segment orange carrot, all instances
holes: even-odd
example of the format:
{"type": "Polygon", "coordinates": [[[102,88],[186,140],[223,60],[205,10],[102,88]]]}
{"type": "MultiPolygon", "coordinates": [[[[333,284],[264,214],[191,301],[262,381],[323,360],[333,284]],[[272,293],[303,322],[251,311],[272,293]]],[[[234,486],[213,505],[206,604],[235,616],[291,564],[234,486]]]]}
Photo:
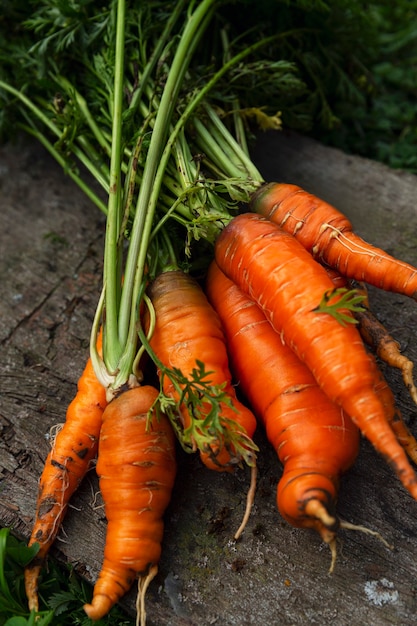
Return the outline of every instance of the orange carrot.
{"type": "Polygon", "coordinates": [[[369,244],[353,232],[351,223],[343,214],[329,204],[295,185],[287,184],[270,183],[261,187],[254,195],[250,204],[250,209],[268,218],[296,237],[300,243],[318,259],[337,269],[345,276],[374,285],[385,290],[399,293],[417,299],[417,268],[392,257],[384,251],[369,244]]]}
{"type": "Polygon", "coordinates": [[[156,324],[150,343],[156,355],[165,368],[177,368],[186,377],[191,379],[200,362],[204,365],[206,376],[195,382],[194,393],[202,398],[199,406],[191,406],[191,395],[184,396],[185,382],[175,383],[170,376],[160,370],[164,394],[178,402],[185,437],[190,433],[191,444],[197,447],[206,466],[217,471],[231,470],[244,459],[250,466],[255,464],[254,445],[251,440],[256,427],[256,418],[236,397],[229,368],[224,336],[219,318],[209,303],[203,291],[194,279],[180,270],[162,272],[149,287],[149,295],[156,314],[156,324]],[[215,400],[220,388],[220,401],[215,400]],[[209,438],[204,438],[203,427],[209,438]]]}
{"type": "Polygon", "coordinates": [[[417,405],[417,389],[414,382],[413,375],[414,363],[407,357],[401,353],[400,346],[398,342],[393,338],[385,327],[378,319],[370,309],[368,290],[363,282],[350,281],[336,270],[325,267],[326,271],[331,278],[335,288],[353,288],[364,297],[362,304],[364,310],[355,312],[355,317],[358,323],[358,328],[362,338],[366,344],[373,348],[378,357],[390,366],[398,369],[401,371],[404,383],[413,400],[417,405]]]}
{"type": "Polygon", "coordinates": [[[364,311],[356,313],[355,316],[358,322],[358,327],[364,341],[375,350],[376,354],[385,362],[390,366],[398,369],[401,371],[404,383],[413,400],[417,405],[417,389],[414,382],[413,374],[414,364],[408,357],[401,353],[400,345],[390,334],[386,328],[370,310],[367,291],[364,285],[355,285],[356,290],[365,294],[365,300],[366,306],[364,311]]]}
{"type": "Polygon", "coordinates": [[[400,410],[397,406],[392,391],[377,365],[375,360],[374,364],[377,380],[375,386],[375,391],[380,399],[384,406],[387,419],[397,439],[415,465],[417,462],[417,441],[406,425],[400,410]]]}
{"type": "MultiPolygon", "coordinates": [[[[54,439],[52,448],[46,459],[44,469],[40,478],[34,524],[28,545],[37,543],[41,546],[35,558],[25,569],[25,586],[30,610],[39,611],[39,606],[37,592],[38,578],[48,552],[60,528],[70,498],[77,488],[97,453],[98,443],[103,411],[106,405],[106,390],[97,380],[91,360],[89,358],[85,368],[79,379],[77,393],[67,410],[65,423],[54,439]]],[[[102,335],[100,331],[97,341],[97,349],[101,351],[102,335]]]]}
{"type": "Polygon", "coordinates": [[[222,232],[215,244],[215,258],[222,271],[259,305],[284,342],[290,346],[310,369],[318,383],[332,401],[341,406],[380,453],[389,460],[405,488],[417,499],[417,477],[386,419],[383,405],[374,392],[374,371],[371,358],[366,351],[358,331],[353,324],[343,325],[330,314],[316,311],[324,294],[333,289],[333,283],[322,266],[318,264],[296,239],[268,220],[257,215],[248,213],[235,217],[222,232]]]}
{"type": "Polygon", "coordinates": [[[111,608],[128,590],[139,574],[140,624],[144,623],[144,597],[148,584],[156,574],[161,552],[161,543],[163,535],[163,515],[170,500],[176,472],[175,449],[175,437],[168,419],[162,415],[158,416],[153,412],[148,420],[148,413],[158,397],[158,391],[149,385],[128,390],[109,403],[103,415],[103,423],[100,435],[97,469],[108,524],[102,569],[95,585],[92,603],[84,606],[85,611],[91,619],[96,620],[104,616],[111,608]]]}
{"type": "Polygon", "coordinates": [[[206,290],[209,298],[219,315],[225,330],[233,371],[237,381],[254,410],[265,426],[268,438],[285,468],[277,490],[277,505],[282,516],[293,526],[316,529],[324,540],[334,549],[336,532],[339,526],[335,511],[336,500],[340,477],[353,463],[359,451],[359,431],[348,416],[324,394],[310,371],[289,347],[284,345],[258,305],[228,279],[214,261],[209,268],[206,290]]]}

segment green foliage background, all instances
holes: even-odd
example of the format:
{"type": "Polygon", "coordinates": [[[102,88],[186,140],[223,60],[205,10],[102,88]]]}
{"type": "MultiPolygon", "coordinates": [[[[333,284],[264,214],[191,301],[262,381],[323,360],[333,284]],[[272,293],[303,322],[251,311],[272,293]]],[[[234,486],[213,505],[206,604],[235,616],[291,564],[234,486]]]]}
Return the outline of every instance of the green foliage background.
{"type": "Polygon", "coordinates": [[[417,1],[411,0],[365,2],[361,0],[304,0],[292,1],[262,0],[254,3],[247,0],[239,3],[239,23],[234,25],[242,31],[252,18],[259,34],[278,30],[283,32],[292,28],[305,28],[306,32],[295,40],[285,41],[271,52],[295,62],[307,89],[295,106],[283,111],[284,123],[316,138],[326,144],[383,162],[390,166],[417,172],[417,1]],[[241,10],[242,4],[246,5],[246,11],[241,10]]]}
{"type": "MultiPolygon", "coordinates": [[[[310,135],[329,145],[383,162],[392,167],[417,172],[417,71],[417,0],[379,1],[351,0],[258,0],[255,4],[250,0],[222,0],[217,13],[217,26],[228,24],[230,40],[246,34],[245,44],[273,33],[285,33],[295,29],[304,31],[281,39],[262,52],[269,60],[294,62],[297,76],[304,81],[305,91],[293,89],[280,80],[257,82],[257,89],[251,89],[250,81],[245,84],[246,106],[266,106],[275,112],[281,109],[284,125],[310,135]]],[[[77,55],[86,52],[92,58],[97,47],[108,32],[110,3],[105,4],[92,0],[44,0],[37,2],[3,0],[0,18],[0,77],[22,87],[27,92],[45,89],[48,80],[47,59],[54,55],[69,68],[76,69],[77,55]]],[[[12,105],[0,106],[0,128],[3,138],[8,137],[16,119],[12,105]]],[[[206,44],[207,59],[216,54],[216,27],[210,29],[211,44],[206,44]]],[[[174,2],[149,1],[140,5],[160,5],[168,14],[174,2]]],[[[137,11],[138,3],[130,1],[130,13],[137,11]]]]}

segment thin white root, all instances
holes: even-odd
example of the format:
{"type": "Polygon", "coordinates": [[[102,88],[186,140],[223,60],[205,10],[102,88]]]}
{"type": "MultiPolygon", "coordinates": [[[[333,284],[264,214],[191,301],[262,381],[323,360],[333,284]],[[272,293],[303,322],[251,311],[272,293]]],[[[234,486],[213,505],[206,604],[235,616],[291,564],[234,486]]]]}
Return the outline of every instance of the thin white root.
{"type": "MultiPolygon", "coordinates": [[[[356,525],[344,520],[340,520],[339,523],[340,528],[347,530],[352,530],[362,532],[370,535],[375,537],[381,541],[387,548],[392,550],[394,546],[388,543],[382,536],[379,532],[373,530],[361,525],[356,525]]],[[[329,574],[333,573],[335,567],[337,554],[336,537],[335,537],[330,541],[328,542],[331,552],[331,564],[329,570],[329,574]]]]}
{"type": "Polygon", "coordinates": [[[257,478],[257,466],[255,465],[251,467],[251,480],[249,489],[247,494],[246,503],[246,507],[244,515],[240,526],[234,535],[234,539],[237,540],[239,539],[248,521],[253,506],[256,488],[257,478]]]}
{"type": "Polygon", "coordinates": [[[344,520],[340,520],[340,527],[344,529],[351,530],[359,531],[370,535],[375,537],[381,541],[388,549],[392,550],[394,547],[393,545],[388,543],[382,535],[378,532],[361,525],[356,525],[344,520]]]}
{"type": "Polygon", "coordinates": [[[51,449],[53,450],[55,446],[56,437],[63,428],[64,427],[64,423],[59,423],[52,426],[51,426],[49,431],[45,436],[45,438],[49,441],[51,449]]]}
{"type": "Polygon", "coordinates": [[[157,565],[153,565],[150,569],[147,575],[139,578],[138,583],[138,591],[136,601],[136,626],[146,626],[146,621],[145,600],[146,592],[150,583],[154,578],[158,571],[157,565]]]}
{"type": "Polygon", "coordinates": [[[328,543],[331,553],[331,563],[329,569],[329,576],[333,573],[335,566],[337,558],[337,544],[336,537],[335,537],[328,543]]]}
{"type": "Polygon", "coordinates": [[[315,518],[321,522],[323,526],[319,531],[323,539],[329,546],[331,553],[331,562],[329,570],[329,574],[333,573],[335,567],[337,556],[337,539],[335,529],[337,527],[342,529],[359,531],[377,538],[389,549],[393,549],[393,546],[386,541],[379,532],[373,530],[361,525],[356,525],[345,520],[341,520],[330,515],[321,501],[315,498],[313,498],[305,504],[305,513],[310,517],[315,518]]]}

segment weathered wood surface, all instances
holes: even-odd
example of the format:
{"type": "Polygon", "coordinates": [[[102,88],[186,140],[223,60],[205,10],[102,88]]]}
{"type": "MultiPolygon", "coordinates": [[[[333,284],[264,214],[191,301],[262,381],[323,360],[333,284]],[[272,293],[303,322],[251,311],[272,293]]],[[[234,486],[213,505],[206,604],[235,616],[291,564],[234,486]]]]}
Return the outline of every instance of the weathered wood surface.
{"type": "MultiPolygon", "coordinates": [[[[280,519],[275,506],[275,488],[281,470],[263,435],[258,433],[260,479],[254,511],[240,543],[231,540],[243,512],[248,473],[243,470],[234,476],[210,473],[196,459],[179,454],[180,468],[172,505],[167,514],[163,556],[158,577],[152,583],[146,600],[149,626],[207,626],[214,623],[229,626],[314,624],[340,626],[363,623],[382,625],[415,623],[417,578],[417,503],[412,501],[383,460],[364,441],[358,461],[342,482],[338,510],[342,518],[377,529],[395,546],[392,552],[372,537],[356,532],[341,531],[338,561],[333,576],[327,574],[330,559],[328,549],[313,532],[292,529],[280,519]]],[[[90,325],[100,289],[104,219],[38,145],[24,144],[0,148],[0,262],[1,266],[0,335],[2,356],[0,364],[0,525],[12,525],[18,537],[28,537],[32,523],[38,479],[49,445],[46,437],[51,427],[62,421],[87,355],[90,325]]],[[[296,183],[324,197],[349,215],[360,233],[411,263],[417,264],[417,178],[358,158],[351,157],[296,136],[273,134],[262,136],[253,154],[266,178],[296,183]]],[[[75,497],[52,555],[70,563],[91,582],[98,576],[106,527],[95,476],[92,470],[75,497]]],[[[399,296],[372,292],[372,305],[412,359],[417,357],[417,305],[399,296]]],[[[407,421],[417,434],[414,408],[396,372],[387,372],[407,421]]],[[[134,591],[127,598],[127,606],[133,608],[134,591]]]]}

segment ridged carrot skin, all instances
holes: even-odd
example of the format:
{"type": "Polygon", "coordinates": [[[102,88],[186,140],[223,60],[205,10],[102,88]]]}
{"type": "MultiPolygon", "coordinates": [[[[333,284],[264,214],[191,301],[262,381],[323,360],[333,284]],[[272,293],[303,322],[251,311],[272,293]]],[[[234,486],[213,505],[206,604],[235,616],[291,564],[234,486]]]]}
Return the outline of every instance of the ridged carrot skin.
{"type": "MultiPolygon", "coordinates": [[[[237,399],[229,367],[224,335],[219,318],[208,301],[202,289],[194,279],[180,270],[162,272],[149,287],[149,295],[156,313],[156,326],[150,342],[152,348],[159,359],[166,367],[180,369],[185,376],[189,377],[198,360],[204,363],[206,371],[210,373],[207,377],[211,385],[224,385],[223,389],[235,409],[222,402],[219,411],[222,421],[230,420],[228,428],[236,427],[251,438],[256,428],[256,417],[237,399]]],[[[220,435],[217,442],[211,450],[200,450],[201,457],[205,465],[211,469],[219,471],[232,470],[243,458],[233,447],[226,445],[220,435]]],[[[165,394],[179,401],[180,397],[169,377],[165,376],[163,380],[163,389],[165,394]]],[[[192,418],[188,408],[183,402],[180,408],[184,429],[188,428],[192,418]]]]}
{"type": "MultiPolygon", "coordinates": [[[[29,545],[37,543],[41,546],[35,558],[25,569],[25,586],[30,610],[39,611],[37,591],[38,578],[48,552],[57,535],[66,512],[68,503],[90,466],[91,461],[96,457],[103,412],[107,404],[105,388],[97,380],[91,360],[89,358],[79,379],[77,393],[67,409],[66,420],[61,430],[57,433],[51,450],[47,457],[40,480],[33,528],[29,541],[29,545]]],[[[97,342],[97,349],[101,351],[102,336],[100,331],[97,342]]]]}
{"type": "Polygon", "coordinates": [[[350,222],[345,215],[328,203],[292,184],[269,183],[261,187],[254,195],[250,204],[250,210],[266,217],[294,236],[316,258],[339,270],[344,276],[366,282],[382,289],[403,294],[417,300],[417,268],[391,256],[381,249],[373,246],[354,233],[350,222]]]}
{"type": "Polygon", "coordinates": [[[380,453],[388,459],[406,489],[417,499],[417,478],[403,450],[387,422],[382,404],[374,392],[374,372],[371,359],[365,349],[359,333],[352,323],[343,327],[332,315],[315,311],[321,301],[324,293],[333,289],[333,284],[323,267],[319,265],[293,236],[285,232],[274,223],[260,216],[249,213],[235,217],[222,232],[215,244],[215,257],[220,269],[262,308],[270,322],[286,344],[291,347],[312,372],[319,385],[332,401],[341,406],[380,453]]]}
{"type": "Polygon", "coordinates": [[[170,501],[176,473],[175,446],[175,437],[169,420],[162,415],[157,417],[154,412],[148,422],[148,412],[158,396],[158,391],[149,385],[128,390],[109,403],[103,415],[103,424],[101,428],[97,469],[108,522],[102,569],[94,588],[92,603],[84,606],[87,615],[94,620],[102,618],[129,589],[137,576],[145,579],[151,570],[156,567],[160,559],[164,526],[163,515],[170,501]]]}
{"type": "Polygon", "coordinates": [[[258,305],[224,275],[215,262],[210,265],[207,281],[207,293],[222,322],[226,336],[233,370],[237,383],[266,429],[267,436],[283,465],[283,473],[277,489],[277,506],[282,516],[295,527],[315,528],[327,543],[334,540],[338,525],[335,509],[340,476],[354,463],[359,449],[359,431],[348,416],[325,395],[309,370],[289,347],[283,344],[279,335],[273,328],[258,305]],[[313,499],[321,503],[328,515],[326,522],[306,512],[306,506],[313,499]]]}

